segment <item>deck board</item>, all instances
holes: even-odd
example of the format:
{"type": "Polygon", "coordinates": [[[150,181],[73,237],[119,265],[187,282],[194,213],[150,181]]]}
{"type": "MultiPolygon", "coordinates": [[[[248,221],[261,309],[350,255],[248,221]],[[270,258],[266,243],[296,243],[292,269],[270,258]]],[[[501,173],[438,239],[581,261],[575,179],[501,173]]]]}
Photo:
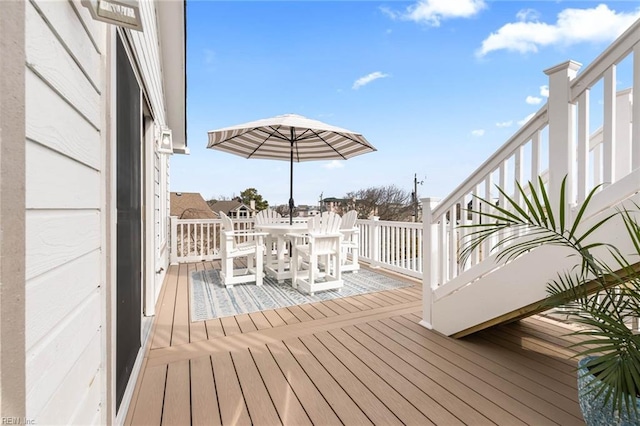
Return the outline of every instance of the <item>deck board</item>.
{"type": "MultiPolygon", "coordinates": [[[[446,337],[420,326],[422,301],[420,283],[407,277],[410,287],[266,311],[195,322],[190,321],[189,277],[191,272],[219,266],[216,261],[170,266],[157,307],[151,340],[124,424],[139,425],[182,424],[203,425],[296,424],[419,424],[456,425],[583,424],[578,405],[573,344],[582,342],[579,337],[565,335],[572,329],[550,318],[535,317],[485,330],[458,340],[446,337]]],[[[401,280],[400,274],[384,273],[401,280]]]]}
{"type": "Polygon", "coordinates": [[[338,358],[318,340],[318,336],[307,336],[300,339],[308,352],[312,353],[329,374],[334,378],[371,421],[375,424],[396,425],[402,424],[399,418],[384,404],[379,400],[375,393],[364,384],[346,367],[342,364],[338,358]]]}
{"type": "Polygon", "coordinates": [[[438,350],[439,354],[458,367],[471,373],[479,379],[519,401],[527,401],[527,405],[534,410],[552,415],[552,419],[557,420],[564,424],[578,424],[582,420],[577,418],[575,412],[571,414],[563,410],[564,406],[575,407],[575,402],[567,399],[563,401],[561,395],[554,395],[516,372],[503,368],[496,363],[483,362],[482,357],[465,356],[460,347],[451,340],[438,336],[434,333],[425,333],[410,326],[415,324],[408,324],[400,320],[395,322],[406,327],[406,335],[413,333],[416,341],[426,342],[423,338],[427,335],[433,338],[427,338],[428,342],[439,345],[438,350]]]}
{"type": "Polygon", "coordinates": [[[312,384],[321,394],[323,398],[330,406],[332,410],[339,418],[343,424],[371,424],[370,419],[366,415],[332,376],[328,372],[319,361],[317,357],[310,353],[304,345],[299,339],[291,339],[282,343],[290,352],[307,376],[312,384]]]}
{"type": "Polygon", "coordinates": [[[257,330],[268,329],[266,328],[271,328],[272,326],[266,317],[263,313],[264,312],[254,312],[249,314],[257,330]]]}
{"type": "Polygon", "coordinates": [[[450,425],[463,424],[461,421],[432,399],[418,387],[396,372],[391,366],[385,363],[369,348],[363,345],[351,335],[347,333],[344,329],[340,329],[330,332],[331,336],[352,354],[358,354],[357,358],[372,372],[364,371],[366,376],[372,376],[377,375],[401,396],[412,406],[411,413],[416,418],[410,419],[401,418],[405,423],[409,422],[417,422],[422,423],[424,420],[415,412],[413,412],[413,408],[418,410],[434,424],[446,424],[450,425]]]}
{"type": "Polygon", "coordinates": [[[457,372],[453,369],[449,369],[454,375],[449,374],[438,366],[444,363],[435,361],[425,348],[378,322],[370,322],[363,330],[373,338],[382,342],[387,346],[393,347],[421,371],[438,383],[446,384],[447,388],[451,390],[484,416],[499,424],[527,424],[506,410],[504,406],[491,397],[497,392],[486,393],[487,388],[477,381],[473,381],[471,376],[461,371],[457,372]],[[376,333],[370,332],[372,328],[376,333]]]}
{"type": "Polygon", "coordinates": [[[177,284],[175,303],[173,324],[171,342],[172,345],[179,345],[189,343],[189,333],[190,315],[189,310],[187,268],[187,264],[180,265],[177,284]]]}
{"type": "MultiPolygon", "coordinates": [[[[197,321],[193,322],[189,321],[189,332],[190,342],[205,340],[208,338],[206,324],[204,321],[197,321]]],[[[189,278],[194,271],[200,271],[204,270],[205,266],[202,262],[198,263],[193,263],[189,264],[188,273],[189,278]]],[[[188,300],[190,309],[191,293],[191,287],[189,284],[189,293],[188,300]]],[[[189,319],[191,318],[189,309],[187,314],[189,319]]]]}
{"type": "Polygon", "coordinates": [[[252,357],[269,393],[271,399],[278,413],[284,424],[299,425],[310,425],[312,423],[305,411],[298,397],[281,371],[269,350],[266,346],[250,350],[252,357]]]}
{"type": "Polygon", "coordinates": [[[241,385],[244,398],[253,424],[273,425],[282,423],[275,408],[249,350],[246,349],[233,352],[232,357],[238,378],[241,385]]]}
{"type": "Polygon", "coordinates": [[[316,387],[311,379],[298,363],[284,343],[281,342],[268,345],[268,349],[276,363],[299,400],[302,404],[309,418],[314,424],[329,425],[340,424],[340,420],[332,408],[327,401],[316,387]]]}
{"type": "Polygon", "coordinates": [[[248,412],[243,394],[230,353],[220,353],[211,356],[211,361],[213,368],[216,389],[221,391],[217,392],[219,406],[222,423],[226,425],[247,425],[251,424],[251,419],[248,412]]]}
{"type": "MultiPolygon", "coordinates": [[[[352,326],[342,329],[356,341],[373,353],[387,365],[382,366],[388,374],[398,373],[399,378],[404,378],[408,384],[412,384],[428,397],[432,401],[439,405],[465,424],[483,424],[492,423],[487,419],[480,416],[478,412],[442,385],[434,381],[401,357],[397,355],[398,351],[394,351],[393,345],[386,345],[373,338],[360,329],[360,326],[352,326]]],[[[447,416],[442,413],[433,413],[439,416],[447,416]]],[[[456,420],[452,418],[451,423],[456,424],[456,420]]],[[[397,349],[401,348],[399,344],[397,349]]]]}
{"type": "Polygon", "coordinates": [[[191,421],[190,408],[190,365],[189,361],[180,361],[168,365],[167,377],[162,420],[162,425],[173,426],[178,426],[187,424],[191,421]]]}
{"type": "MultiPolygon", "coordinates": [[[[430,362],[435,366],[456,379],[477,388],[483,388],[483,394],[506,410],[526,423],[539,425],[554,424],[552,420],[539,412],[540,400],[533,395],[529,395],[528,404],[522,403],[522,396],[521,389],[498,376],[488,374],[480,368],[475,368],[456,354],[446,350],[440,345],[424,339],[417,333],[392,320],[379,321],[381,328],[387,327],[387,334],[395,333],[406,337],[411,342],[405,341],[416,352],[422,352],[422,356],[427,356],[430,362]],[[430,354],[425,353],[425,348],[430,354]]],[[[552,414],[557,414],[555,409],[552,414]]]]}
{"type": "Polygon", "coordinates": [[[210,356],[207,356],[191,360],[191,385],[192,425],[221,425],[221,422],[218,403],[213,375],[213,371],[210,356]]]}

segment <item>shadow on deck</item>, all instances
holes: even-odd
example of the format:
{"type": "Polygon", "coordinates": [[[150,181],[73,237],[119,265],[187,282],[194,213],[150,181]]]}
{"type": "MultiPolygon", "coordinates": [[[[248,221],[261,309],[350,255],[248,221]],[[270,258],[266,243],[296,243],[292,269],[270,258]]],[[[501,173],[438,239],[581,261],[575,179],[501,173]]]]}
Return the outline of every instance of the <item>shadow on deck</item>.
{"type": "Polygon", "coordinates": [[[145,425],[186,424],[419,424],[536,424],[584,424],[577,401],[574,351],[570,346],[576,338],[562,337],[571,330],[565,325],[537,315],[511,324],[498,326],[458,340],[446,337],[421,327],[421,283],[411,279],[412,287],[199,322],[190,322],[188,275],[193,271],[216,266],[211,262],[171,266],[160,298],[151,338],[125,424],[145,425]]]}

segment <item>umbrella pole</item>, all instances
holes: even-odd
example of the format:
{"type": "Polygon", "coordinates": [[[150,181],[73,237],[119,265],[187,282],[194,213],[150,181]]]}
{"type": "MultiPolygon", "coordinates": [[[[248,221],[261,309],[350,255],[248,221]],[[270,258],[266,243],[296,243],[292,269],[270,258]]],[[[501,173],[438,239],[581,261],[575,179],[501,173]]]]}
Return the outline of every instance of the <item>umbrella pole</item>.
{"type": "Polygon", "coordinates": [[[291,139],[290,144],[291,142],[290,155],[290,187],[289,210],[289,221],[291,226],[293,220],[293,211],[294,207],[293,192],[293,159],[294,151],[293,153],[294,143],[294,131],[292,126],[291,129],[291,139]]]}

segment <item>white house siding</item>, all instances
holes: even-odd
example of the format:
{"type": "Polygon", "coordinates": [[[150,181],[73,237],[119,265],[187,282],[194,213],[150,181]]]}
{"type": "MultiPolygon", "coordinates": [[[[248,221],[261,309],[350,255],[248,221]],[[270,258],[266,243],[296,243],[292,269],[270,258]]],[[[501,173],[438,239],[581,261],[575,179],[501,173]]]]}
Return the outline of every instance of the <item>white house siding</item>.
{"type": "MultiPolygon", "coordinates": [[[[143,32],[135,31],[129,31],[135,54],[141,74],[143,77],[143,88],[151,105],[153,115],[156,123],[162,125],[166,123],[163,85],[162,80],[162,75],[156,18],[155,2],[145,1],[140,3],[140,10],[143,26],[143,32]]],[[[183,29],[175,29],[180,32],[183,29]]]]}
{"type": "Polygon", "coordinates": [[[104,329],[102,305],[104,268],[103,261],[103,163],[102,128],[103,56],[105,41],[105,26],[90,19],[88,12],[77,0],[63,1],[30,0],[25,4],[26,52],[25,102],[26,111],[26,393],[27,418],[35,420],[37,424],[99,424],[106,384],[102,378],[104,329]]]}
{"type": "MultiPolygon", "coordinates": [[[[26,244],[25,289],[26,417],[38,424],[97,424],[114,420],[111,384],[115,378],[106,376],[107,348],[114,350],[114,337],[105,335],[116,314],[103,311],[108,304],[105,288],[116,286],[105,281],[110,275],[105,257],[114,243],[109,244],[107,207],[115,203],[107,189],[108,148],[105,144],[109,117],[105,110],[107,69],[115,59],[107,57],[108,25],[92,19],[87,9],[77,0],[27,0],[25,4],[25,115],[26,131],[25,238],[26,244]]],[[[141,1],[144,32],[123,30],[132,48],[133,66],[140,78],[144,95],[156,128],[166,126],[166,110],[155,2],[141,1]]],[[[152,158],[142,176],[152,176],[145,184],[153,194],[153,217],[145,227],[145,232],[152,232],[154,277],[150,279],[156,298],[168,266],[169,155],[159,153],[153,144],[152,158]]],[[[154,140],[146,138],[148,145],[154,140]]]]}
{"type": "MultiPolygon", "coordinates": [[[[140,11],[143,28],[143,32],[135,31],[126,31],[131,42],[139,73],[142,80],[142,88],[151,112],[156,128],[166,127],[166,109],[163,85],[157,21],[155,3],[150,1],[140,2],[140,11]]],[[[169,195],[167,179],[161,178],[166,171],[167,155],[161,154],[156,151],[153,156],[154,160],[150,167],[154,167],[152,187],[154,192],[154,222],[153,226],[155,262],[154,271],[156,271],[154,284],[156,299],[168,266],[168,256],[166,240],[168,233],[168,199],[169,195]]],[[[181,27],[175,31],[184,31],[181,27]]]]}
{"type": "Polygon", "coordinates": [[[168,167],[169,161],[167,156],[156,152],[154,156],[154,222],[155,236],[154,241],[156,249],[156,271],[163,270],[156,274],[154,286],[156,301],[169,263],[168,253],[169,247],[168,241],[169,229],[168,225],[169,209],[169,178],[168,167]]]}

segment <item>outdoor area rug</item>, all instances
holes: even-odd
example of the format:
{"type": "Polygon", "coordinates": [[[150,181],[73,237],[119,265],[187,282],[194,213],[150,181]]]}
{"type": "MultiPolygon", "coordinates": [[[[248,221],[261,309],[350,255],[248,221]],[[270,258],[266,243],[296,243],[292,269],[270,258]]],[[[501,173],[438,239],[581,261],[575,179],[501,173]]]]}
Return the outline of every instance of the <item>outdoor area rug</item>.
{"type": "Polygon", "coordinates": [[[317,292],[312,296],[301,293],[292,287],[290,280],[285,280],[280,285],[271,277],[265,276],[262,287],[251,283],[235,285],[229,289],[220,283],[219,270],[210,269],[191,273],[190,277],[191,293],[191,321],[197,321],[280,308],[294,305],[310,303],[374,292],[394,289],[411,286],[411,283],[394,279],[385,275],[368,270],[362,269],[356,273],[350,272],[343,274],[344,286],[341,291],[331,290],[317,292]]]}

